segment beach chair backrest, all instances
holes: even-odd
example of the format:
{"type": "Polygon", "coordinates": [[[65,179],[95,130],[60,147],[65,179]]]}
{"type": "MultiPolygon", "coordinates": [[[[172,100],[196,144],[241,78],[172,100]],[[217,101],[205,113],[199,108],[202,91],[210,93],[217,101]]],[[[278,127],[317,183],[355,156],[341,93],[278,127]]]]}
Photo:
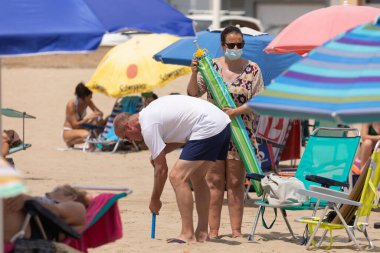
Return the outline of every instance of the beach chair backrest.
{"type": "Polygon", "coordinates": [[[372,155],[371,160],[371,165],[367,174],[366,180],[363,189],[360,201],[361,205],[358,210],[357,214],[357,218],[366,216],[368,218],[373,208],[376,208],[378,203],[377,189],[380,181],[380,151],[376,148],[372,155]]]}
{"type": "MultiPolygon", "coordinates": [[[[295,175],[296,178],[302,181],[307,189],[312,185],[320,185],[320,184],[306,180],[306,175],[316,175],[346,183],[360,140],[360,136],[347,137],[347,134],[343,134],[339,137],[333,136],[323,136],[315,133],[310,136],[306,147],[295,175]]],[[[340,190],[339,187],[332,187],[332,189],[340,190]]],[[[342,132],[349,129],[341,129],[342,132]]],[[[332,131],[338,131],[340,130],[332,129],[332,131]]],[[[323,129],[324,133],[327,129],[323,129]]]]}
{"type": "Polygon", "coordinates": [[[120,101],[116,101],[113,109],[111,114],[108,119],[106,126],[101,136],[102,139],[117,141],[119,139],[118,138],[114,132],[113,121],[117,114],[121,113],[122,112],[127,112],[131,114],[132,114],[136,113],[138,109],[141,105],[141,97],[139,96],[125,96],[127,97],[123,97],[120,101]]]}

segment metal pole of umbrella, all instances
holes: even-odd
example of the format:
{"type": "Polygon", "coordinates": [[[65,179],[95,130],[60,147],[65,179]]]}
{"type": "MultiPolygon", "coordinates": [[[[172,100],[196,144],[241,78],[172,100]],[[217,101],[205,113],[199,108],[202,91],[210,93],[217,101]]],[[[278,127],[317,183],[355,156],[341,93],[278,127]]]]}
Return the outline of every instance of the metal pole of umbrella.
{"type": "Polygon", "coordinates": [[[212,11],[213,9],[212,22],[212,28],[215,29],[219,29],[220,27],[220,14],[221,4],[221,0],[213,0],[212,11]]]}
{"type": "MultiPolygon", "coordinates": [[[[1,101],[2,93],[1,88],[2,84],[1,81],[2,77],[1,74],[1,56],[0,58],[0,112],[2,112],[2,105],[1,101]]],[[[2,113],[0,113],[0,131],[2,135],[2,113]]],[[[2,151],[2,145],[3,145],[2,141],[2,137],[0,140],[0,145],[2,151]]],[[[0,160],[3,157],[2,152],[0,154],[0,160]]],[[[2,238],[1,236],[0,238],[2,238]]]]}
{"type": "MultiPolygon", "coordinates": [[[[3,242],[4,240],[4,230],[3,211],[3,200],[4,199],[0,198],[0,249],[2,253],[4,246],[3,242]]],[[[0,58],[0,112],[2,111],[2,107],[1,98],[2,96],[1,85],[2,87],[1,82],[2,77],[1,74],[1,56],[0,58]]],[[[2,135],[2,113],[0,113],[0,131],[2,135]]],[[[2,152],[2,147],[3,143],[2,142],[2,137],[0,140],[1,153],[0,156],[0,161],[3,157],[2,152]]]]}

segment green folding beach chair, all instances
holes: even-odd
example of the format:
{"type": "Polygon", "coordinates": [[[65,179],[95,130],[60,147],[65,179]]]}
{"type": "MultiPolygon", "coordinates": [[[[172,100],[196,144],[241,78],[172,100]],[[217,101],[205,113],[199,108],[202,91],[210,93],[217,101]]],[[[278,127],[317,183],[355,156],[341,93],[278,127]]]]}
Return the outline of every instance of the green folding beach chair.
{"type": "MultiPolygon", "coordinates": [[[[296,173],[295,177],[304,183],[305,189],[309,189],[312,186],[324,186],[339,191],[344,187],[349,187],[348,178],[350,174],[352,164],[358,148],[360,140],[360,134],[359,130],[350,128],[317,128],[310,136],[296,173]]],[[[295,239],[293,231],[287,218],[286,210],[314,210],[320,207],[324,207],[327,203],[326,201],[320,201],[314,198],[310,198],[308,202],[300,203],[277,205],[270,205],[267,199],[268,194],[264,193],[262,200],[254,202],[259,206],[253,225],[252,230],[249,236],[249,240],[253,240],[259,218],[264,212],[266,208],[274,208],[276,215],[279,209],[292,236],[295,239]]],[[[274,221],[271,226],[266,226],[263,221],[263,225],[269,229],[273,225],[274,221]]]]}

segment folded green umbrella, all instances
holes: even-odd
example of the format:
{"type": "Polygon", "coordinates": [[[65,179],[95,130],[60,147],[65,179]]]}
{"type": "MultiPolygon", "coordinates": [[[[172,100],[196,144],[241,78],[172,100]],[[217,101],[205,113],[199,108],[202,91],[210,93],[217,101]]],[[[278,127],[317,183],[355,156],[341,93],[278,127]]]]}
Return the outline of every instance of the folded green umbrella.
{"type": "MultiPolygon", "coordinates": [[[[194,56],[198,61],[198,68],[204,79],[208,89],[216,104],[220,108],[236,108],[236,106],[222,78],[219,74],[213,67],[212,58],[208,55],[207,50],[200,49],[198,44],[195,42],[198,49],[194,55],[194,56]]],[[[242,159],[248,173],[254,173],[263,174],[250,139],[240,114],[231,121],[231,132],[232,138],[238,150],[238,152],[242,159]]],[[[260,182],[252,180],[252,183],[258,196],[261,196],[263,192],[260,182]]]]}

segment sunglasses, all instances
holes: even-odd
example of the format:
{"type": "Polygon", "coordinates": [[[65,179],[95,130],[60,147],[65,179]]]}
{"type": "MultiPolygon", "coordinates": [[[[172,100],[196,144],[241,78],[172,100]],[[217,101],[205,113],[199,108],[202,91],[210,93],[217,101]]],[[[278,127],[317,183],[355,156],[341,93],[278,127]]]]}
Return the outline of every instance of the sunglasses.
{"type": "Polygon", "coordinates": [[[246,42],[242,42],[240,43],[224,43],[224,45],[226,45],[228,49],[234,49],[235,47],[235,45],[238,49],[242,49],[244,47],[245,43],[246,42]]]}

